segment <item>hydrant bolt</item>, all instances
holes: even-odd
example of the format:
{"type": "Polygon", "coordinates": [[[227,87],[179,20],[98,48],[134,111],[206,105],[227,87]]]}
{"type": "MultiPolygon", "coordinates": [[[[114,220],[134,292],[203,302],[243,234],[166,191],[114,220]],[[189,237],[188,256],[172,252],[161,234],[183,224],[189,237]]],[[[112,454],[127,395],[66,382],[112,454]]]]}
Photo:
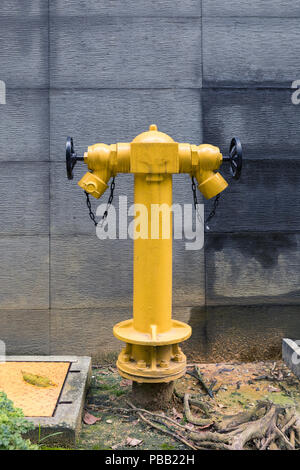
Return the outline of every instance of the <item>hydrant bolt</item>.
{"type": "Polygon", "coordinates": [[[173,359],[175,362],[180,362],[184,360],[184,358],[182,354],[176,354],[173,359]]]}

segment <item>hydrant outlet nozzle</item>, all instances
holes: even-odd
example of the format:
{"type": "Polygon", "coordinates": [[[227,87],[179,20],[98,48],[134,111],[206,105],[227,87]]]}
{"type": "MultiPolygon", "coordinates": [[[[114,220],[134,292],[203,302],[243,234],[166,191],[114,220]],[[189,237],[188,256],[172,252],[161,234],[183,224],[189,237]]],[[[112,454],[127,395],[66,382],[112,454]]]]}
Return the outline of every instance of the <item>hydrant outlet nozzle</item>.
{"type": "Polygon", "coordinates": [[[101,197],[102,195],[106,190],[108,186],[101,178],[94,173],[94,174],[87,172],[78,183],[78,185],[88,193],[90,194],[97,199],[101,197]]]}

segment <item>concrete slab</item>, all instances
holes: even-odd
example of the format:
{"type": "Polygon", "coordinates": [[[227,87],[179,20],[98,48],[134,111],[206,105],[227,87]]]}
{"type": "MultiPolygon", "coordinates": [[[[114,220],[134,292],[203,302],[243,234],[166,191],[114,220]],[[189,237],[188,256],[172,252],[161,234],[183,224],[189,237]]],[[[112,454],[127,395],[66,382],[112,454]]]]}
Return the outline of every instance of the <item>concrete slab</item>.
{"type": "Polygon", "coordinates": [[[7,356],[5,361],[19,362],[17,361],[28,362],[70,362],[69,370],[56,405],[56,409],[51,417],[28,417],[27,419],[35,424],[35,429],[27,435],[33,442],[37,442],[40,434],[40,439],[47,438],[42,441],[46,446],[61,445],[66,447],[75,445],[81,426],[82,414],[87,388],[89,387],[91,376],[91,358],[83,356],[7,356]],[[52,434],[59,433],[55,435],[52,434]]]}
{"type": "Polygon", "coordinates": [[[300,379],[300,341],[297,341],[286,338],[284,338],[282,342],[282,354],[283,360],[297,377],[300,379]]]}

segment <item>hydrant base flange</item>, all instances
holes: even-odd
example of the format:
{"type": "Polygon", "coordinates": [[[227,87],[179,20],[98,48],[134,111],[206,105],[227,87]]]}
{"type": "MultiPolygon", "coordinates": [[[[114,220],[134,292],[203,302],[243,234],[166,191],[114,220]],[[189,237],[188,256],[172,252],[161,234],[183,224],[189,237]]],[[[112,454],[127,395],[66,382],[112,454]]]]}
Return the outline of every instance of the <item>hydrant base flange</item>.
{"type": "Polygon", "coordinates": [[[151,325],[151,332],[148,333],[140,332],[134,328],[132,319],[120,322],[113,327],[113,333],[116,338],[127,343],[149,346],[159,346],[175,344],[184,341],[190,337],[192,332],[191,327],[185,323],[177,320],[172,319],[171,327],[168,331],[161,333],[157,333],[156,325],[151,325]]]}
{"type": "Polygon", "coordinates": [[[169,382],[177,379],[185,374],[186,366],[186,358],[178,344],[159,346],[139,345],[127,343],[125,347],[118,356],[117,367],[121,375],[126,378],[141,383],[143,382],[150,383],[169,382]]]}
{"type": "Polygon", "coordinates": [[[119,366],[119,361],[117,361],[117,368],[120,375],[124,378],[131,381],[141,383],[168,383],[176,380],[180,378],[185,374],[186,369],[185,365],[183,371],[175,375],[162,377],[152,378],[144,377],[140,377],[135,375],[131,375],[124,372],[119,366]]]}

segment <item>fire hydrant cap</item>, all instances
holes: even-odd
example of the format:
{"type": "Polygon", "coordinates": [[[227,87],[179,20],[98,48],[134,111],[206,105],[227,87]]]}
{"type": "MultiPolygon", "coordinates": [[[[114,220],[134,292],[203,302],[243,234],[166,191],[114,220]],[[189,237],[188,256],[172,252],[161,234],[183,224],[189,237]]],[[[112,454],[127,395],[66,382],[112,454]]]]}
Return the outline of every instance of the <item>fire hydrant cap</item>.
{"type": "Polygon", "coordinates": [[[170,136],[162,132],[158,131],[157,127],[155,124],[151,124],[148,131],[142,133],[135,137],[132,142],[135,143],[173,143],[174,141],[170,136]]]}

